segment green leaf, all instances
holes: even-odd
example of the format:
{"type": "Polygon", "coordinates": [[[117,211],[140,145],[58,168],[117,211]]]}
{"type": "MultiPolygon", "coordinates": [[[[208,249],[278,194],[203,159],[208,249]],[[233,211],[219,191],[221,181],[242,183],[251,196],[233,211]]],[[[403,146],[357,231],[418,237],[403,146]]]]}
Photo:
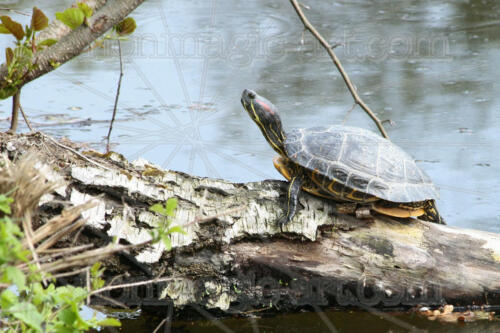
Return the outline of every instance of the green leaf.
{"type": "Polygon", "coordinates": [[[91,268],[90,270],[91,278],[92,290],[96,290],[101,288],[104,286],[105,282],[101,277],[102,276],[105,269],[103,267],[101,270],[101,264],[100,262],[96,262],[91,268]]]}
{"type": "Polygon", "coordinates": [[[31,64],[33,56],[33,53],[31,49],[23,45],[19,46],[14,49],[14,57],[22,68],[25,69],[31,64]]]}
{"type": "Polygon", "coordinates": [[[115,29],[118,34],[118,35],[123,36],[128,35],[134,32],[137,26],[137,25],[135,21],[132,17],[127,17],[116,25],[115,29]]]}
{"type": "Polygon", "coordinates": [[[90,271],[92,277],[96,277],[99,276],[99,270],[102,264],[100,263],[102,262],[95,262],[91,268],[90,271]]]}
{"type": "MultiPolygon", "coordinates": [[[[4,194],[0,194],[0,211],[4,212],[6,214],[11,214],[10,204],[14,201],[14,199],[6,196],[4,194]]],[[[12,60],[14,56],[14,54],[11,48],[7,48],[6,51],[6,59],[8,65],[12,60]]]]}
{"type": "Polygon", "coordinates": [[[9,311],[14,317],[20,320],[38,332],[42,332],[42,328],[41,325],[43,321],[43,318],[34,305],[30,303],[25,302],[19,303],[11,307],[9,311]]]}
{"type": "Polygon", "coordinates": [[[93,11],[91,7],[89,7],[87,3],[78,3],[78,7],[84,14],[87,18],[91,17],[93,13],[93,11]]]}
{"type": "Polygon", "coordinates": [[[151,211],[165,216],[166,214],[166,210],[164,206],[162,204],[158,203],[156,204],[155,204],[148,209],[151,211]]]}
{"type": "Polygon", "coordinates": [[[24,290],[26,287],[26,277],[22,271],[16,267],[14,266],[7,266],[4,270],[3,281],[9,283],[13,283],[17,286],[19,290],[24,290]]]}
{"type": "Polygon", "coordinates": [[[30,28],[30,27],[26,25],[25,28],[25,36],[27,40],[30,40],[33,36],[34,30],[30,28]]]}
{"type": "Polygon", "coordinates": [[[13,305],[17,303],[18,303],[18,298],[16,294],[11,290],[9,289],[5,289],[0,295],[0,308],[4,309],[8,309],[9,308],[13,305]]]}
{"type": "Polygon", "coordinates": [[[170,251],[172,247],[171,243],[171,239],[170,238],[168,235],[162,235],[162,240],[164,244],[167,251],[170,251]]]}
{"type": "Polygon", "coordinates": [[[71,308],[67,308],[59,312],[58,317],[59,321],[60,320],[70,327],[72,327],[77,318],[77,316],[74,311],[71,308]]]}
{"type": "Polygon", "coordinates": [[[181,226],[177,225],[172,227],[168,230],[167,234],[168,233],[169,234],[176,233],[180,233],[186,235],[188,234],[186,232],[181,226]]]}
{"type": "Polygon", "coordinates": [[[8,86],[0,90],[0,100],[2,100],[10,97],[14,95],[18,90],[18,88],[16,87],[8,86]]]}
{"type": "Polygon", "coordinates": [[[97,322],[97,325],[102,326],[110,326],[119,327],[121,326],[121,322],[118,320],[114,318],[107,318],[103,320],[97,322]]]}
{"type": "Polygon", "coordinates": [[[37,44],[39,46],[45,46],[49,47],[58,42],[58,40],[56,39],[55,39],[50,38],[46,39],[42,41],[37,44]]]}
{"type": "Polygon", "coordinates": [[[84,22],[85,16],[84,12],[79,8],[69,8],[62,12],[56,12],[56,19],[57,19],[73,30],[80,26],[84,22]]]}
{"type": "Polygon", "coordinates": [[[8,16],[0,16],[0,20],[1,20],[3,25],[11,34],[15,36],[17,40],[21,40],[24,36],[24,32],[23,28],[21,24],[13,20],[8,16]]]}
{"type": "Polygon", "coordinates": [[[169,216],[173,217],[174,216],[174,212],[177,206],[178,202],[177,198],[170,198],[167,200],[166,209],[166,215],[169,216]]]}
{"type": "Polygon", "coordinates": [[[36,31],[40,31],[44,29],[48,26],[49,21],[47,17],[43,12],[43,11],[39,9],[35,6],[33,9],[31,22],[31,26],[30,27],[36,31]]]}
{"type": "Polygon", "coordinates": [[[54,61],[55,60],[50,60],[49,62],[51,66],[55,69],[59,67],[61,65],[60,62],[54,61]]]}

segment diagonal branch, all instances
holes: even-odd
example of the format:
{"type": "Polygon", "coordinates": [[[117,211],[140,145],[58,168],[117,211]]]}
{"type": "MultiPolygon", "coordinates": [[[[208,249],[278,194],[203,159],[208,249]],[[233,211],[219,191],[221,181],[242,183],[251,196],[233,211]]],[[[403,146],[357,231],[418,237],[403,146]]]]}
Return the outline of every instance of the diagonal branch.
{"type": "Polygon", "coordinates": [[[333,48],[321,35],[314,27],[307,18],[304,14],[300,5],[297,0],[289,0],[302,22],[305,28],[310,31],[312,35],[316,38],[325,49],[329,55],[335,65],[339,71],[344,81],[356,104],[358,104],[370,117],[374,121],[382,135],[386,138],[389,138],[387,133],[384,128],[381,122],[371,109],[367,106],[358,94],[355,88],[350,79],[333,50],[333,48]]]}
{"type": "MultiPolygon", "coordinates": [[[[55,69],[54,64],[63,64],[80,54],[84,50],[94,41],[126,17],[131,12],[145,0],[107,0],[105,4],[97,10],[94,13],[88,20],[87,24],[81,26],[61,37],[58,42],[38,54],[33,61],[37,64],[36,68],[26,74],[18,88],[31,81],[55,69]]],[[[7,67],[4,63],[0,68],[0,82],[4,82],[8,75],[7,67]]]]}

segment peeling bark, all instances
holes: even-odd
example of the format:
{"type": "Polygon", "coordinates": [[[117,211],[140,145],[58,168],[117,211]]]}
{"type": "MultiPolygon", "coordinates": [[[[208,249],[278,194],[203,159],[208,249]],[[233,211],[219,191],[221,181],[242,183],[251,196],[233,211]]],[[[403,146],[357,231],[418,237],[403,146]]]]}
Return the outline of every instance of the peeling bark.
{"type": "MultiPolygon", "coordinates": [[[[173,249],[169,252],[161,245],[141,249],[133,254],[138,261],[147,265],[153,273],[173,280],[138,290],[123,291],[109,295],[127,304],[158,305],[174,304],[178,309],[193,304],[226,313],[241,313],[267,307],[280,311],[296,309],[306,306],[347,306],[391,308],[421,304],[435,305],[447,302],[456,305],[500,305],[500,234],[434,224],[413,219],[398,220],[378,215],[370,222],[339,214],[335,203],[303,193],[300,198],[301,209],[282,234],[275,222],[282,213],[284,182],[273,180],[240,184],[217,179],[195,177],[179,172],[164,170],[142,159],[130,163],[117,153],[105,154],[86,152],[87,156],[106,166],[111,170],[102,169],[79,158],[37,134],[12,137],[2,134],[0,149],[11,156],[22,154],[32,146],[38,150],[42,161],[40,169],[51,179],[65,183],[41,204],[41,210],[45,215],[63,202],[76,205],[95,197],[101,203],[84,214],[88,226],[129,243],[141,243],[149,238],[148,230],[157,223],[158,217],[147,210],[150,205],[176,196],[179,202],[173,224],[184,225],[187,235],[176,234],[172,236],[173,249]]],[[[117,261],[110,261],[108,271],[114,274],[126,272],[131,275],[120,282],[130,282],[145,278],[140,270],[117,261]]],[[[95,242],[90,236],[80,241],[95,242]]]]}

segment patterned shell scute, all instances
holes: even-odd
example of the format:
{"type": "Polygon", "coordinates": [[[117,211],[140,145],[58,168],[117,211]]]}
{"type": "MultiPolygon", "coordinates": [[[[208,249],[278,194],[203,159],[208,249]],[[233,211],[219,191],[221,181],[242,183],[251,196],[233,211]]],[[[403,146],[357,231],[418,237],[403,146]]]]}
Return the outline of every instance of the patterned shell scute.
{"type": "Polygon", "coordinates": [[[436,199],[438,195],[437,191],[430,179],[416,164],[412,157],[390,141],[370,131],[359,128],[337,125],[326,127],[317,127],[294,130],[286,133],[285,148],[288,157],[293,161],[311,171],[315,171],[324,178],[323,183],[327,185],[331,180],[335,180],[350,188],[393,202],[409,202],[436,199]]]}

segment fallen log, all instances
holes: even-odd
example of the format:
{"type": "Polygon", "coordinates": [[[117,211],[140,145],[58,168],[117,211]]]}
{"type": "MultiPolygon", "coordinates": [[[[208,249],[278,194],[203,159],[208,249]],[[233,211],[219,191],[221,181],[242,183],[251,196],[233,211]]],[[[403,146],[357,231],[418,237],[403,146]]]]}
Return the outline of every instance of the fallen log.
{"type": "MultiPolygon", "coordinates": [[[[49,216],[62,205],[77,205],[92,199],[98,202],[97,206],[83,213],[88,228],[119,239],[121,243],[139,244],[150,238],[149,230],[158,223],[158,216],[147,209],[153,204],[176,196],[178,204],[173,224],[182,225],[187,234],[173,234],[171,252],[162,244],[142,248],[129,254],[163,281],[156,284],[111,291],[108,296],[129,305],[173,305],[177,308],[191,307],[212,309],[224,313],[247,313],[257,309],[292,310],[304,307],[343,306],[395,308],[403,306],[452,304],[457,305],[500,305],[500,234],[434,224],[413,219],[403,220],[376,215],[372,221],[360,220],[339,213],[335,203],[303,193],[300,198],[300,211],[282,233],[275,222],[281,214],[285,189],[284,182],[273,180],[240,184],[217,179],[196,177],[170,170],[164,170],[142,159],[130,162],[117,153],[85,152],[86,160],[43,135],[36,134],[13,136],[1,134],[0,152],[14,158],[36,148],[40,159],[39,169],[47,178],[62,184],[53,194],[45,197],[40,207],[41,213],[49,216]]],[[[129,283],[145,279],[144,272],[135,265],[115,259],[107,262],[109,278],[126,273],[119,283],[129,283]]],[[[79,238],[80,243],[103,242],[91,235],[79,238]]],[[[76,149],[73,143],[64,143],[76,149]]]]}

